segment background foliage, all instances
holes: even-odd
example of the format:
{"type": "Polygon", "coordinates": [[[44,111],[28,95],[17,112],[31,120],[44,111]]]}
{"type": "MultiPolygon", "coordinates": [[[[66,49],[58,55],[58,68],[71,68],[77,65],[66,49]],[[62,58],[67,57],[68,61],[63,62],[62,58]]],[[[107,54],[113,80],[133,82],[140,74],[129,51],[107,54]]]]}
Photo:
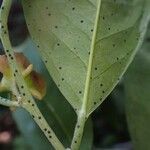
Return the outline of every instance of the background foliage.
{"type": "MultiPolygon", "coordinates": [[[[148,32],[143,45],[141,49],[138,53],[134,61],[125,76],[103,104],[94,112],[91,118],[87,123],[82,144],[82,149],[98,149],[106,148],[115,149],[117,146],[121,149],[125,149],[129,150],[133,146],[137,149],[145,149],[150,148],[149,141],[150,134],[149,129],[150,124],[149,115],[149,106],[150,72],[149,68],[150,62],[150,32],[148,32]],[[127,115],[128,126],[126,120],[127,115]],[[127,125],[129,128],[129,135],[127,125]],[[130,134],[132,139],[131,141],[130,134]]],[[[28,36],[28,32],[27,30],[19,0],[15,0],[14,3],[9,21],[9,25],[11,33],[11,39],[14,46],[17,46],[16,49],[25,53],[34,65],[36,70],[43,73],[43,74],[49,82],[48,89],[48,94],[42,102],[38,102],[38,104],[48,121],[54,129],[57,135],[64,141],[65,145],[69,144],[72,137],[75,120],[75,116],[74,112],[63,96],[61,94],[51,79],[46,70],[36,50],[36,47],[28,36]]],[[[37,126],[26,112],[20,109],[12,113],[7,109],[3,107],[0,107],[0,134],[4,131],[8,131],[12,136],[11,141],[6,144],[0,142],[0,149],[5,149],[24,150],[28,148],[32,150],[52,149],[49,145],[46,139],[37,126]],[[5,122],[3,115],[6,118],[13,118],[11,124],[9,124],[10,120],[5,122]]],[[[3,96],[7,96],[7,93],[4,93],[3,96]]],[[[1,54],[3,49],[1,48],[1,54]]]]}

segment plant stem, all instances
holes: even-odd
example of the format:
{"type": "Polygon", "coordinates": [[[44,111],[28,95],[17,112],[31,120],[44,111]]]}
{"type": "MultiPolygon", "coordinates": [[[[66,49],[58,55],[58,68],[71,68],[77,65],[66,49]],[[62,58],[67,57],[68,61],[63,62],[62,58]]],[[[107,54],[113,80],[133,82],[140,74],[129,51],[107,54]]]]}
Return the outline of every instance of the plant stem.
{"type": "Polygon", "coordinates": [[[80,111],[78,115],[77,121],[74,134],[73,139],[71,145],[71,150],[78,150],[80,146],[83,134],[85,123],[87,118],[86,117],[85,113],[81,111],[80,111]]]}
{"type": "Polygon", "coordinates": [[[58,139],[54,132],[53,131],[49,126],[47,122],[37,106],[35,104],[34,108],[30,106],[29,105],[24,103],[22,106],[26,110],[30,113],[32,117],[38,125],[40,128],[44,133],[47,138],[51,143],[56,150],[65,150],[64,146],[62,144],[58,139]]]}
{"type": "Polygon", "coordinates": [[[11,107],[19,107],[20,106],[19,102],[15,101],[12,101],[8,99],[0,97],[0,104],[4,106],[11,107]]]}
{"type": "Polygon", "coordinates": [[[12,0],[3,0],[3,2],[1,8],[0,16],[1,26],[1,38],[6,55],[9,63],[9,65],[13,73],[15,80],[17,83],[19,91],[20,104],[21,104],[23,108],[24,108],[31,114],[35,121],[44,133],[47,138],[56,150],[62,150],[66,149],[64,147],[55,134],[48,124],[47,122],[41,113],[32,96],[29,90],[23,77],[19,67],[16,61],[14,54],[14,52],[11,45],[9,37],[8,26],[7,24],[9,13],[11,6],[12,0]]]}

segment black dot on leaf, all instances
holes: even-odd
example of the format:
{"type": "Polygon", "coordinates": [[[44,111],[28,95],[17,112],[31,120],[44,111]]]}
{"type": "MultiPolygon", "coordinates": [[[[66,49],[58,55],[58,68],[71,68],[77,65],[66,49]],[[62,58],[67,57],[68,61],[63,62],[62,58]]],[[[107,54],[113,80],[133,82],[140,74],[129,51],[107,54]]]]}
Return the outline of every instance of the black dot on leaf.
{"type": "Polygon", "coordinates": [[[113,48],[114,47],[117,45],[113,44],[113,48]]]}
{"type": "Polygon", "coordinates": [[[100,86],[102,87],[103,85],[101,82],[100,86]]]}

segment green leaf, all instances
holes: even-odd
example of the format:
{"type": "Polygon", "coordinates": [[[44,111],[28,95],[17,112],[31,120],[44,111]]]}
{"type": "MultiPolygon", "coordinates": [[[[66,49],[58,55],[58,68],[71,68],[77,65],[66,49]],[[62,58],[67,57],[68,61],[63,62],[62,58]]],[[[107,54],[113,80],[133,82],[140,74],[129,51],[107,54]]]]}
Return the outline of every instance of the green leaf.
{"type": "Polygon", "coordinates": [[[150,149],[150,141],[149,143],[150,135],[150,129],[149,131],[150,123],[150,68],[149,70],[150,64],[150,40],[149,42],[150,36],[150,32],[149,33],[145,41],[141,50],[136,57],[136,58],[132,64],[127,74],[125,82],[126,100],[126,111],[128,124],[133,142],[134,147],[136,150],[149,149],[150,149]]]}
{"type": "Polygon", "coordinates": [[[87,116],[95,110],[112,90],[122,76],[133,57],[142,40],[142,37],[145,30],[145,26],[147,22],[147,14],[145,14],[145,8],[146,0],[71,0],[44,0],[40,1],[34,0],[23,0],[24,11],[28,27],[32,37],[38,47],[43,60],[45,63],[50,74],[62,93],[77,112],[84,108],[87,116]]]}
{"type": "Polygon", "coordinates": [[[13,149],[16,150],[22,150],[31,149],[31,147],[29,147],[25,140],[26,139],[22,136],[20,136],[16,138],[15,139],[13,142],[13,149]]]}
{"type": "MultiPolygon", "coordinates": [[[[74,112],[72,108],[58,90],[56,86],[52,81],[49,75],[40,59],[39,55],[37,54],[35,45],[32,43],[30,39],[28,39],[23,46],[24,47],[21,46],[17,48],[15,48],[18,52],[21,48],[22,49],[26,56],[31,60],[32,64],[34,64],[36,70],[42,72],[48,84],[48,88],[47,90],[48,92],[46,96],[43,100],[38,102],[38,105],[42,113],[56,134],[62,142],[66,147],[69,147],[72,139],[74,126],[76,119],[75,113],[74,112]]],[[[30,115],[28,113],[21,109],[20,109],[14,113],[13,114],[16,121],[21,132],[25,138],[26,141],[31,148],[33,150],[39,150],[43,149],[46,150],[53,149],[46,138],[42,132],[34,122],[30,115]]],[[[81,146],[81,150],[82,149],[90,150],[92,146],[93,140],[92,123],[90,119],[86,125],[86,128],[82,142],[81,146]]]]}

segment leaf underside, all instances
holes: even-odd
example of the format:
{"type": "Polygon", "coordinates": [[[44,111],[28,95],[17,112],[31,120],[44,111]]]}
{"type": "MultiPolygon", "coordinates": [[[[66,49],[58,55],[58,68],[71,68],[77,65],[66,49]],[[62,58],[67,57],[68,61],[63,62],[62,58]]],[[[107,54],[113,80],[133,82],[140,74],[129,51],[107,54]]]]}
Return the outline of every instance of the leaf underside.
{"type": "Polygon", "coordinates": [[[23,0],[24,11],[30,33],[34,41],[35,41],[48,70],[50,74],[62,93],[73,107],[77,111],[81,109],[84,99],[86,102],[86,107],[87,115],[89,114],[97,108],[111,91],[118,82],[120,78],[126,69],[130,61],[134,54],[140,39],[140,29],[144,6],[144,0],[101,0],[101,4],[99,0],[39,0],[41,1],[33,0],[23,0]],[[86,100],[84,97],[87,77],[89,78],[88,87],[89,91],[86,100]],[[89,68],[89,57],[91,60],[91,65],[89,68]],[[99,6],[101,10],[97,10],[99,6]],[[90,74],[86,73],[90,70],[90,74]],[[95,19],[98,14],[97,20],[95,19]],[[91,45],[93,41],[93,47],[91,45]]]}

